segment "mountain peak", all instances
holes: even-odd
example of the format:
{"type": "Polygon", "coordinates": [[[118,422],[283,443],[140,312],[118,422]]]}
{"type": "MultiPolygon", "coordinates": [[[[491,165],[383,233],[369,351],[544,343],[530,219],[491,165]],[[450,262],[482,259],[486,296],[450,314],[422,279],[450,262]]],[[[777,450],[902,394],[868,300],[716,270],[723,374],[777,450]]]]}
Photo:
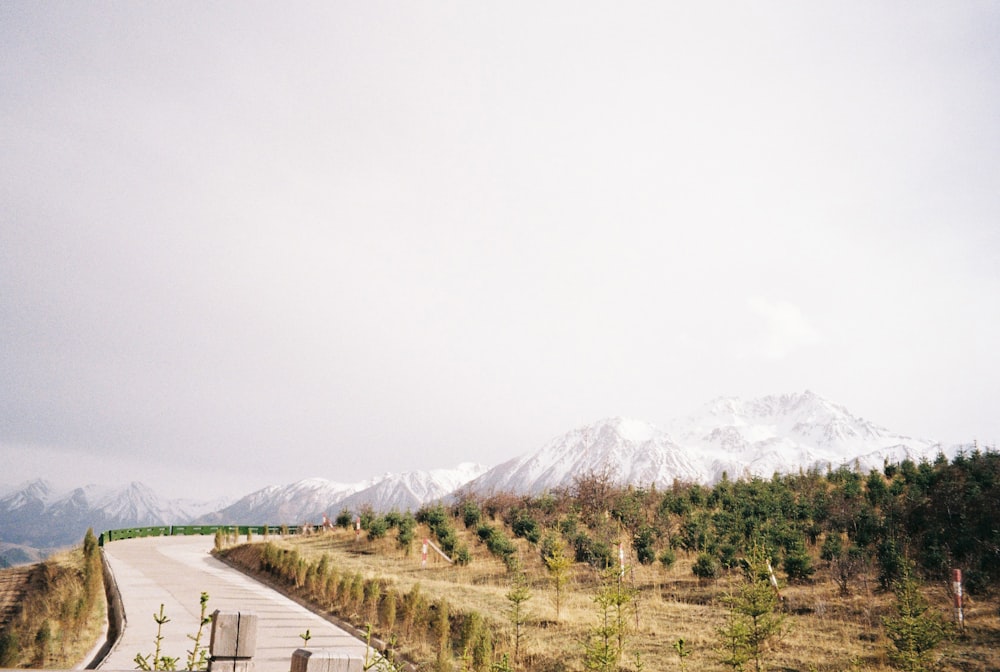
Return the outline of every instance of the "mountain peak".
{"type": "Polygon", "coordinates": [[[43,500],[53,495],[55,491],[52,483],[42,478],[38,478],[30,481],[26,482],[18,488],[19,492],[26,496],[37,498],[43,500]]]}
{"type": "Polygon", "coordinates": [[[698,419],[713,425],[723,424],[734,425],[744,424],[749,419],[763,419],[774,420],[796,416],[809,421],[813,421],[820,418],[844,417],[855,419],[845,408],[807,389],[803,392],[769,395],[746,400],[736,397],[719,397],[709,402],[683,421],[698,419]]]}
{"type": "Polygon", "coordinates": [[[475,492],[505,491],[534,493],[571,486],[576,477],[587,473],[608,472],[616,482],[646,485],[671,483],[674,479],[695,480],[699,474],[687,454],[663,431],[646,422],[620,417],[611,417],[569,432],[552,440],[540,449],[495,467],[465,486],[475,492]]]}
{"type": "Polygon", "coordinates": [[[620,437],[626,441],[637,442],[644,442],[649,441],[654,438],[658,431],[654,426],[640,420],[630,418],[614,417],[610,423],[615,429],[620,437]]]}
{"type": "Polygon", "coordinates": [[[674,480],[713,483],[725,472],[735,477],[755,475],[769,477],[774,473],[802,467],[849,464],[857,460],[864,468],[881,468],[882,460],[905,447],[909,453],[929,456],[939,448],[936,444],[895,434],[851,414],[847,409],[808,389],[802,392],[764,396],[747,400],[736,397],[718,397],[693,414],[667,424],[668,432],[646,422],[622,417],[607,418],[557,437],[540,449],[497,466],[466,486],[474,492],[507,491],[534,493],[571,484],[575,475],[608,470],[619,483],[670,485],[674,480]]]}

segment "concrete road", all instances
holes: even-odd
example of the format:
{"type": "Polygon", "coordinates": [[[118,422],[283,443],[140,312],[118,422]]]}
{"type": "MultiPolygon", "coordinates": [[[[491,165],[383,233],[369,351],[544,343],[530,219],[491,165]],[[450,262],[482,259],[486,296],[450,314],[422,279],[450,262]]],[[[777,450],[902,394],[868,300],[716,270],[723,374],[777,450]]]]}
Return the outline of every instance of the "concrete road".
{"type": "MultiPolygon", "coordinates": [[[[275,591],[216,560],[209,554],[215,540],[210,536],[144,537],[110,542],[103,547],[121,592],[126,622],[122,639],[99,668],[106,670],[136,670],[135,655],[153,653],[156,627],[153,617],[163,603],[165,615],[171,620],[163,626],[163,654],[180,658],[177,669],[183,669],[193,642],[187,637],[197,632],[201,592],[209,593],[208,610],[255,612],[258,616],[257,652],[253,659],[255,672],[289,672],[292,652],[304,646],[300,634],[310,631],[309,648],[342,651],[364,658],[365,643],[275,591]]],[[[202,642],[207,648],[210,634],[207,627],[202,642]]]]}

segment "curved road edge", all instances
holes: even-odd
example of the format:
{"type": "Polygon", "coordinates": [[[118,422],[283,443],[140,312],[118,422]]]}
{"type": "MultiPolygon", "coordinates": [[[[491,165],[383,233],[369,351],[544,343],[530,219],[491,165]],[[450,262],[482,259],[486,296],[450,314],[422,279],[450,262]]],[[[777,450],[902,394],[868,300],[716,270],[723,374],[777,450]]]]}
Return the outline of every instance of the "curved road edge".
{"type": "Polygon", "coordinates": [[[83,669],[88,670],[98,668],[114,648],[122,636],[125,626],[125,614],[117,581],[105,554],[104,549],[100,548],[100,553],[102,568],[102,575],[105,595],[106,609],[102,631],[104,636],[103,641],[99,640],[91,651],[87,653],[83,660],[75,669],[83,669]]]}
{"type": "MultiPolygon", "coordinates": [[[[372,635],[370,640],[367,632],[321,608],[313,602],[294,594],[284,585],[276,581],[268,575],[261,572],[255,572],[229,558],[223,553],[212,553],[213,557],[250,579],[255,581],[268,588],[277,592],[334,625],[340,628],[377,651],[381,652],[386,650],[388,643],[372,635]]],[[[417,672],[417,666],[409,661],[403,660],[403,667],[408,672],[417,672]]]]}
{"type": "MultiPolygon", "coordinates": [[[[385,643],[335,616],[306,599],[290,586],[284,586],[255,571],[255,565],[241,566],[238,559],[211,552],[211,541],[206,544],[193,536],[165,539],[137,539],[119,541],[110,548],[102,548],[102,566],[107,607],[103,641],[98,642],[77,669],[125,670],[134,667],[132,649],[140,650],[155,638],[155,605],[165,601],[175,630],[196,629],[198,615],[191,605],[192,596],[211,592],[220,611],[247,611],[260,614],[267,626],[261,631],[254,662],[259,672],[288,672],[292,652],[303,645],[301,632],[312,629],[313,636],[308,648],[315,650],[343,651],[367,661],[369,656],[385,650],[385,643]],[[143,619],[133,624],[130,615],[154,613],[150,623],[143,619]]],[[[401,662],[403,670],[416,670],[414,666],[401,662]]]]}

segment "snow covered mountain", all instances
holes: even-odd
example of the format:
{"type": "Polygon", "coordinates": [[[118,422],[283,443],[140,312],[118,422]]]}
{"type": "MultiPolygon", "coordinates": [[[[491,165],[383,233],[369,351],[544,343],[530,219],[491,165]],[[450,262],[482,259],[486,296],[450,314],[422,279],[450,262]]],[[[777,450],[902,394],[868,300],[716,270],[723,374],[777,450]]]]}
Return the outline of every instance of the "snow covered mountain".
{"type": "Polygon", "coordinates": [[[354,484],[347,484],[316,477],[312,477],[291,484],[280,486],[269,486],[245,496],[231,505],[218,511],[199,518],[197,522],[208,524],[258,524],[265,522],[276,524],[299,524],[305,522],[319,522],[322,515],[347,497],[372,485],[372,480],[354,484]]]}
{"type": "Polygon", "coordinates": [[[481,465],[463,464],[455,468],[385,475],[357,483],[340,483],[321,478],[310,478],[288,485],[267,487],[252,493],[231,504],[223,501],[163,500],[142,483],[131,483],[119,488],[108,488],[92,485],[61,492],[46,480],[38,479],[13,489],[0,498],[0,564],[28,561],[53,549],[79,543],[90,526],[97,532],[124,527],[191,524],[243,524],[320,522],[324,512],[334,517],[342,508],[357,512],[368,505],[377,511],[413,510],[426,503],[440,500],[485,470],[481,465]]]}
{"type": "MultiPolygon", "coordinates": [[[[39,479],[27,483],[0,498],[0,542],[24,545],[42,549],[60,547],[80,542],[89,526],[97,532],[107,529],[137,526],[177,524],[190,521],[198,506],[182,500],[161,500],[149,487],[135,481],[116,489],[92,485],[59,492],[50,482],[39,479]]],[[[222,505],[217,501],[212,508],[222,505]]]]}
{"type": "Polygon", "coordinates": [[[467,485],[468,490],[482,493],[505,491],[529,494],[571,485],[576,476],[606,471],[619,484],[670,486],[676,480],[712,484],[725,474],[734,479],[749,476],[763,476],[816,466],[835,468],[843,464],[856,465],[863,471],[882,467],[885,461],[933,459],[938,452],[955,453],[931,441],[899,435],[849,413],[845,408],[809,391],[803,393],[769,396],[747,401],[735,398],[721,398],[710,402],[694,414],[668,423],[664,430],[639,421],[620,418],[607,419],[556,438],[538,450],[498,465],[467,485]]]}
{"type": "Polygon", "coordinates": [[[375,511],[385,512],[393,510],[403,511],[417,509],[421,506],[443,499],[468,482],[485,472],[486,468],[480,464],[464,463],[455,468],[408,472],[400,474],[389,474],[369,487],[353,494],[338,503],[337,510],[345,509],[353,511],[358,511],[365,507],[370,507],[375,511]]]}
{"type": "Polygon", "coordinates": [[[716,482],[725,471],[731,479],[753,475],[769,477],[776,472],[786,472],[802,467],[856,465],[863,471],[882,468],[885,460],[896,462],[909,458],[917,461],[922,458],[932,459],[944,448],[938,443],[894,433],[867,420],[854,416],[845,408],[807,390],[803,393],[767,396],[747,401],[736,398],[721,398],[711,401],[693,414],[668,424],[670,434],[680,443],[700,456],[702,467],[700,482],[716,482]]]}
{"type": "Polygon", "coordinates": [[[391,474],[353,484],[340,483],[320,478],[311,478],[283,486],[271,486],[250,494],[228,507],[198,519],[203,523],[238,524],[262,522],[296,524],[308,521],[318,523],[324,513],[333,518],[340,511],[345,509],[356,512],[367,506],[378,512],[414,510],[423,505],[443,498],[485,470],[483,466],[467,463],[454,468],[391,474]]]}
{"type": "Polygon", "coordinates": [[[661,430],[645,422],[620,418],[610,418],[570,432],[553,440],[539,450],[501,464],[466,485],[467,490],[484,493],[506,491],[533,494],[556,488],[571,486],[576,476],[607,471],[618,483],[669,484],[676,478],[687,481],[700,479],[701,474],[697,460],[661,430]]]}

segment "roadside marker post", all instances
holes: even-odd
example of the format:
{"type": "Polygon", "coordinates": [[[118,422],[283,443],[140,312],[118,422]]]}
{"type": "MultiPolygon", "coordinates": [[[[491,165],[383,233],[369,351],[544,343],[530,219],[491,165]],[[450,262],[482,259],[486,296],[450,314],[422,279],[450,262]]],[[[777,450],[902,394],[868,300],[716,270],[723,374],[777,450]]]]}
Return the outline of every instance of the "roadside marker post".
{"type": "Polygon", "coordinates": [[[963,590],[962,583],[962,574],[960,569],[953,569],[952,574],[952,584],[954,596],[954,604],[956,612],[956,618],[959,624],[960,628],[964,630],[963,590]]]}

